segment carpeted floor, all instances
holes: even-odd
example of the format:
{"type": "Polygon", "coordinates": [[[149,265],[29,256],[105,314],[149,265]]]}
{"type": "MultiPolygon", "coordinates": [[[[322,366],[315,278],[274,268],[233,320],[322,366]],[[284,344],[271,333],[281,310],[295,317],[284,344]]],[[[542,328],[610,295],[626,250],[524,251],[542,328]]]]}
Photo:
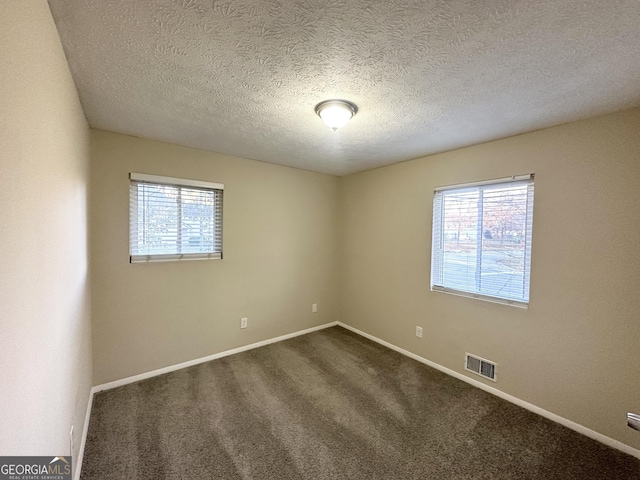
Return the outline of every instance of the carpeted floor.
{"type": "Polygon", "coordinates": [[[335,327],[97,394],[93,405],[81,479],[254,479],[258,480],[389,479],[516,479],[609,480],[640,479],[640,461],[603,445],[339,327],[335,327]]]}

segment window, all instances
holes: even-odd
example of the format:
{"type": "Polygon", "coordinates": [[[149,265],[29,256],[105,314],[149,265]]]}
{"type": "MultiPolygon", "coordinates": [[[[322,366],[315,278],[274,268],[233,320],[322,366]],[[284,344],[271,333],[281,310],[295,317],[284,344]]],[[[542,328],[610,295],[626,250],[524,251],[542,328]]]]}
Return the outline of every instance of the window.
{"type": "Polygon", "coordinates": [[[206,259],[222,259],[222,227],[223,185],[214,183],[151,175],[130,173],[130,263],[157,261],[206,259]]]}
{"type": "Polygon", "coordinates": [[[534,188],[534,174],[471,184],[436,188],[434,193],[431,280],[431,290],[468,296],[527,308],[529,300],[529,288],[534,188]]]}

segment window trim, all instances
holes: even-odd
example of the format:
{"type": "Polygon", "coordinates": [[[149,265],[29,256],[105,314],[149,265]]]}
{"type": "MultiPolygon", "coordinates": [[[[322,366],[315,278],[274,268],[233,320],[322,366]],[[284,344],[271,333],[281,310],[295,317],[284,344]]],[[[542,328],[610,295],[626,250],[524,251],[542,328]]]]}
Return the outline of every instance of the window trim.
{"type": "Polygon", "coordinates": [[[223,259],[222,239],[220,242],[220,251],[210,252],[184,253],[152,254],[132,254],[132,245],[131,231],[132,219],[131,204],[132,200],[131,193],[132,182],[200,189],[210,191],[218,191],[222,193],[220,199],[221,205],[218,207],[214,207],[214,211],[219,208],[220,217],[216,224],[221,230],[221,239],[223,228],[223,201],[224,184],[188,179],[130,172],[129,179],[129,263],[146,263],[176,261],[185,261],[200,260],[219,259],[223,259]]]}
{"type": "MultiPolygon", "coordinates": [[[[436,233],[435,229],[437,213],[444,216],[444,209],[436,213],[436,196],[442,192],[461,189],[512,183],[529,183],[533,186],[535,178],[535,173],[468,183],[444,186],[438,186],[434,188],[432,212],[431,256],[430,287],[431,291],[450,294],[494,303],[503,304],[528,310],[530,299],[524,301],[505,298],[460,290],[435,284],[434,278],[442,268],[436,266],[436,233]]],[[[525,251],[525,274],[524,278],[527,290],[530,294],[531,254],[531,246],[533,215],[533,192],[527,195],[527,219],[530,219],[525,226],[525,240],[528,244],[525,251]]],[[[444,231],[444,225],[439,233],[442,235],[444,231]]],[[[442,219],[438,222],[442,225],[442,219]]]]}
{"type": "Polygon", "coordinates": [[[195,187],[207,189],[224,190],[224,184],[203,181],[179,178],[146,174],[131,172],[129,175],[129,180],[147,183],[161,184],[174,186],[195,187]]]}

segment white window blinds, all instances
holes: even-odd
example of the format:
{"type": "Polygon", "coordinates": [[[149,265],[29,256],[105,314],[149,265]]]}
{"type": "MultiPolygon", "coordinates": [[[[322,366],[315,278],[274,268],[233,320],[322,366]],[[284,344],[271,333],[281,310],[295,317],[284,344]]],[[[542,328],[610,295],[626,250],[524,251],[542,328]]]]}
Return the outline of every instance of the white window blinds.
{"type": "Polygon", "coordinates": [[[529,301],[529,292],[534,186],[534,174],[472,184],[436,188],[434,193],[432,243],[431,289],[525,307],[529,301]]]}
{"type": "Polygon", "coordinates": [[[151,175],[130,173],[130,262],[208,259],[222,259],[222,241],[223,185],[214,183],[151,175]]]}

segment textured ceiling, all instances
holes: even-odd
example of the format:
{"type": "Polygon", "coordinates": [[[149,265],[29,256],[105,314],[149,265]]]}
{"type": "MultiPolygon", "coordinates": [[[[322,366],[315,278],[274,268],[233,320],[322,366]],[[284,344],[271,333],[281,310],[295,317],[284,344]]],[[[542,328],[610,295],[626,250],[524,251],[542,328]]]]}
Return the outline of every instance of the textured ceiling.
{"type": "Polygon", "coordinates": [[[93,127],[309,170],[341,175],[640,105],[640,0],[523,0],[106,0],[49,0],[50,4],[88,120],[93,127]],[[359,112],[346,127],[334,133],[313,113],[315,104],[329,98],[344,98],[358,104],[359,112]]]}

